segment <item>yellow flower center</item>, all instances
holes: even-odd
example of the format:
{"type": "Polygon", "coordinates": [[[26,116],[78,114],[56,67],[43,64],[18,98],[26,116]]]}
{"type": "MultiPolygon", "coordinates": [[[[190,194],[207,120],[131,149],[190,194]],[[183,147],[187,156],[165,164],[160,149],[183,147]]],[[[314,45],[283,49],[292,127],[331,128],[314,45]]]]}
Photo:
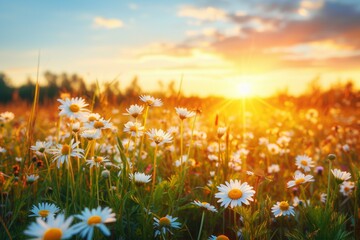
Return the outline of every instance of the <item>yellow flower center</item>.
{"type": "Polygon", "coordinates": [[[295,180],[295,184],[297,185],[301,184],[305,182],[305,179],[304,178],[300,178],[295,180]]]}
{"type": "Polygon", "coordinates": [[[97,118],[93,116],[90,116],[88,119],[90,122],[98,120],[97,119],[97,118]]]}
{"type": "Polygon", "coordinates": [[[99,163],[103,161],[103,157],[98,156],[94,158],[94,162],[99,163]]]}
{"type": "Polygon", "coordinates": [[[228,240],[230,239],[226,236],[224,235],[220,235],[218,236],[217,236],[216,240],[228,240]]]}
{"type": "Polygon", "coordinates": [[[44,218],[48,216],[49,212],[49,210],[40,210],[38,213],[40,216],[44,218]]]}
{"type": "Polygon", "coordinates": [[[149,106],[153,104],[155,102],[153,100],[149,99],[145,102],[149,105],[149,106]]]}
{"type": "Polygon", "coordinates": [[[241,190],[239,189],[233,189],[228,192],[228,197],[234,200],[236,200],[242,197],[243,194],[241,190]]]}
{"type": "Polygon", "coordinates": [[[287,211],[289,209],[289,205],[286,201],[282,201],[281,203],[280,201],[279,207],[281,211],[287,211]]]}
{"type": "Polygon", "coordinates": [[[344,187],[344,192],[349,192],[350,190],[350,188],[348,187],[344,187]]]}
{"type": "Polygon", "coordinates": [[[62,147],[61,152],[62,155],[68,155],[70,151],[70,146],[66,144],[65,143],[62,147]]]}
{"type": "Polygon", "coordinates": [[[135,126],[131,126],[130,129],[131,132],[137,132],[137,127],[135,126]]]}
{"type": "Polygon", "coordinates": [[[96,121],[94,124],[94,127],[97,129],[104,127],[104,123],[100,121],[96,121]]]}
{"type": "Polygon", "coordinates": [[[162,226],[170,226],[171,224],[170,219],[166,217],[163,217],[159,219],[159,225],[162,226]]]}
{"type": "Polygon", "coordinates": [[[39,152],[43,153],[45,150],[44,146],[43,148],[42,146],[39,150],[39,152]]]}
{"type": "Polygon", "coordinates": [[[69,107],[70,110],[75,113],[80,111],[80,107],[76,104],[71,104],[69,107]]]}
{"type": "Polygon", "coordinates": [[[308,165],[308,162],[306,160],[302,160],[301,163],[301,165],[306,166],[308,165]]]}
{"type": "Polygon", "coordinates": [[[44,234],[42,239],[45,240],[60,240],[63,234],[61,229],[59,228],[48,228],[50,229],[46,230],[44,234]]]}
{"type": "Polygon", "coordinates": [[[202,202],[202,205],[206,205],[208,203],[206,202],[202,202]]]}
{"type": "Polygon", "coordinates": [[[162,141],[163,141],[163,137],[159,136],[155,136],[154,139],[155,143],[158,144],[162,141]]]}
{"type": "Polygon", "coordinates": [[[102,222],[102,220],[100,216],[94,215],[95,216],[91,216],[88,220],[88,222],[87,220],[88,225],[93,225],[98,224],[102,222]]]}

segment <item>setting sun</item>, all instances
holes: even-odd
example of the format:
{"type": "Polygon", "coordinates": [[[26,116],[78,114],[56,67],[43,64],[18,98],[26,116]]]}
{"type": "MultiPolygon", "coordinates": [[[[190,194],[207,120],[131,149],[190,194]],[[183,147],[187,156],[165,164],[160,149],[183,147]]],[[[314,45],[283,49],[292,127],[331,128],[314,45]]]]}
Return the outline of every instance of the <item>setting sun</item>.
{"type": "Polygon", "coordinates": [[[238,96],[243,97],[249,97],[253,95],[253,91],[251,90],[253,90],[251,84],[248,82],[242,82],[238,84],[236,88],[238,96]]]}

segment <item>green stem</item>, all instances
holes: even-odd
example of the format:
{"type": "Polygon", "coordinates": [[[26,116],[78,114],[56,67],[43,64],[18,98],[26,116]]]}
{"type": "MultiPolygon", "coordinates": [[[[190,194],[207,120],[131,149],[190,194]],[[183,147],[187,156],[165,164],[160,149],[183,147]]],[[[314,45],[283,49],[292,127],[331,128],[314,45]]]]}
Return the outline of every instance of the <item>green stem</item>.
{"type": "Polygon", "coordinates": [[[333,161],[329,160],[328,178],[327,196],[326,197],[326,211],[329,207],[330,197],[330,178],[331,172],[332,162],[333,161]]]}
{"type": "Polygon", "coordinates": [[[200,226],[198,235],[197,240],[200,240],[201,235],[204,221],[205,213],[204,209],[202,212],[202,216],[200,226]]]}
{"type": "Polygon", "coordinates": [[[152,193],[154,193],[155,184],[156,180],[156,174],[157,164],[156,166],[157,162],[157,147],[159,146],[155,145],[154,156],[153,170],[152,183],[152,193]]]}

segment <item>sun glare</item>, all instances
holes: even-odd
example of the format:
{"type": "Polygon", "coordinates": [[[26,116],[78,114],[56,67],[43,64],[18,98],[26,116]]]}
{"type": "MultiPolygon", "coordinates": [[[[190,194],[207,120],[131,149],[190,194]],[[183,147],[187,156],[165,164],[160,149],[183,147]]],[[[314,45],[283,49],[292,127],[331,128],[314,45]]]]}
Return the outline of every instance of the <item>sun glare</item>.
{"type": "Polygon", "coordinates": [[[237,85],[237,91],[239,96],[242,97],[249,97],[251,96],[253,92],[252,91],[252,87],[250,83],[246,82],[242,82],[237,85]]]}

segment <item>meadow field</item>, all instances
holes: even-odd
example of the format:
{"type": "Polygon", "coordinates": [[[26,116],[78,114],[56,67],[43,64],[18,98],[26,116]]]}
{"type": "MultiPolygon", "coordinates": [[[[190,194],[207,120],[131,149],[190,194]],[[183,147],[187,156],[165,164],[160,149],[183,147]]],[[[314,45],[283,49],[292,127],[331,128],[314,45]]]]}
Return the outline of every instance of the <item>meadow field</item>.
{"type": "Polygon", "coordinates": [[[44,103],[37,102],[42,93],[37,84],[32,102],[10,102],[0,105],[0,239],[118,239],[214,239],[219,240],[254,239],[360,239],[360,185],[359,140],[360,110],[359,91],[344,84],[330,90],[310,91],[299,96],[280,93],[270,98],[241,97],[237,99],[188,97],[178,94],[136,92],[120,101],[114,101],[101,91],[81,95],[63,94],[44,103]]]}

